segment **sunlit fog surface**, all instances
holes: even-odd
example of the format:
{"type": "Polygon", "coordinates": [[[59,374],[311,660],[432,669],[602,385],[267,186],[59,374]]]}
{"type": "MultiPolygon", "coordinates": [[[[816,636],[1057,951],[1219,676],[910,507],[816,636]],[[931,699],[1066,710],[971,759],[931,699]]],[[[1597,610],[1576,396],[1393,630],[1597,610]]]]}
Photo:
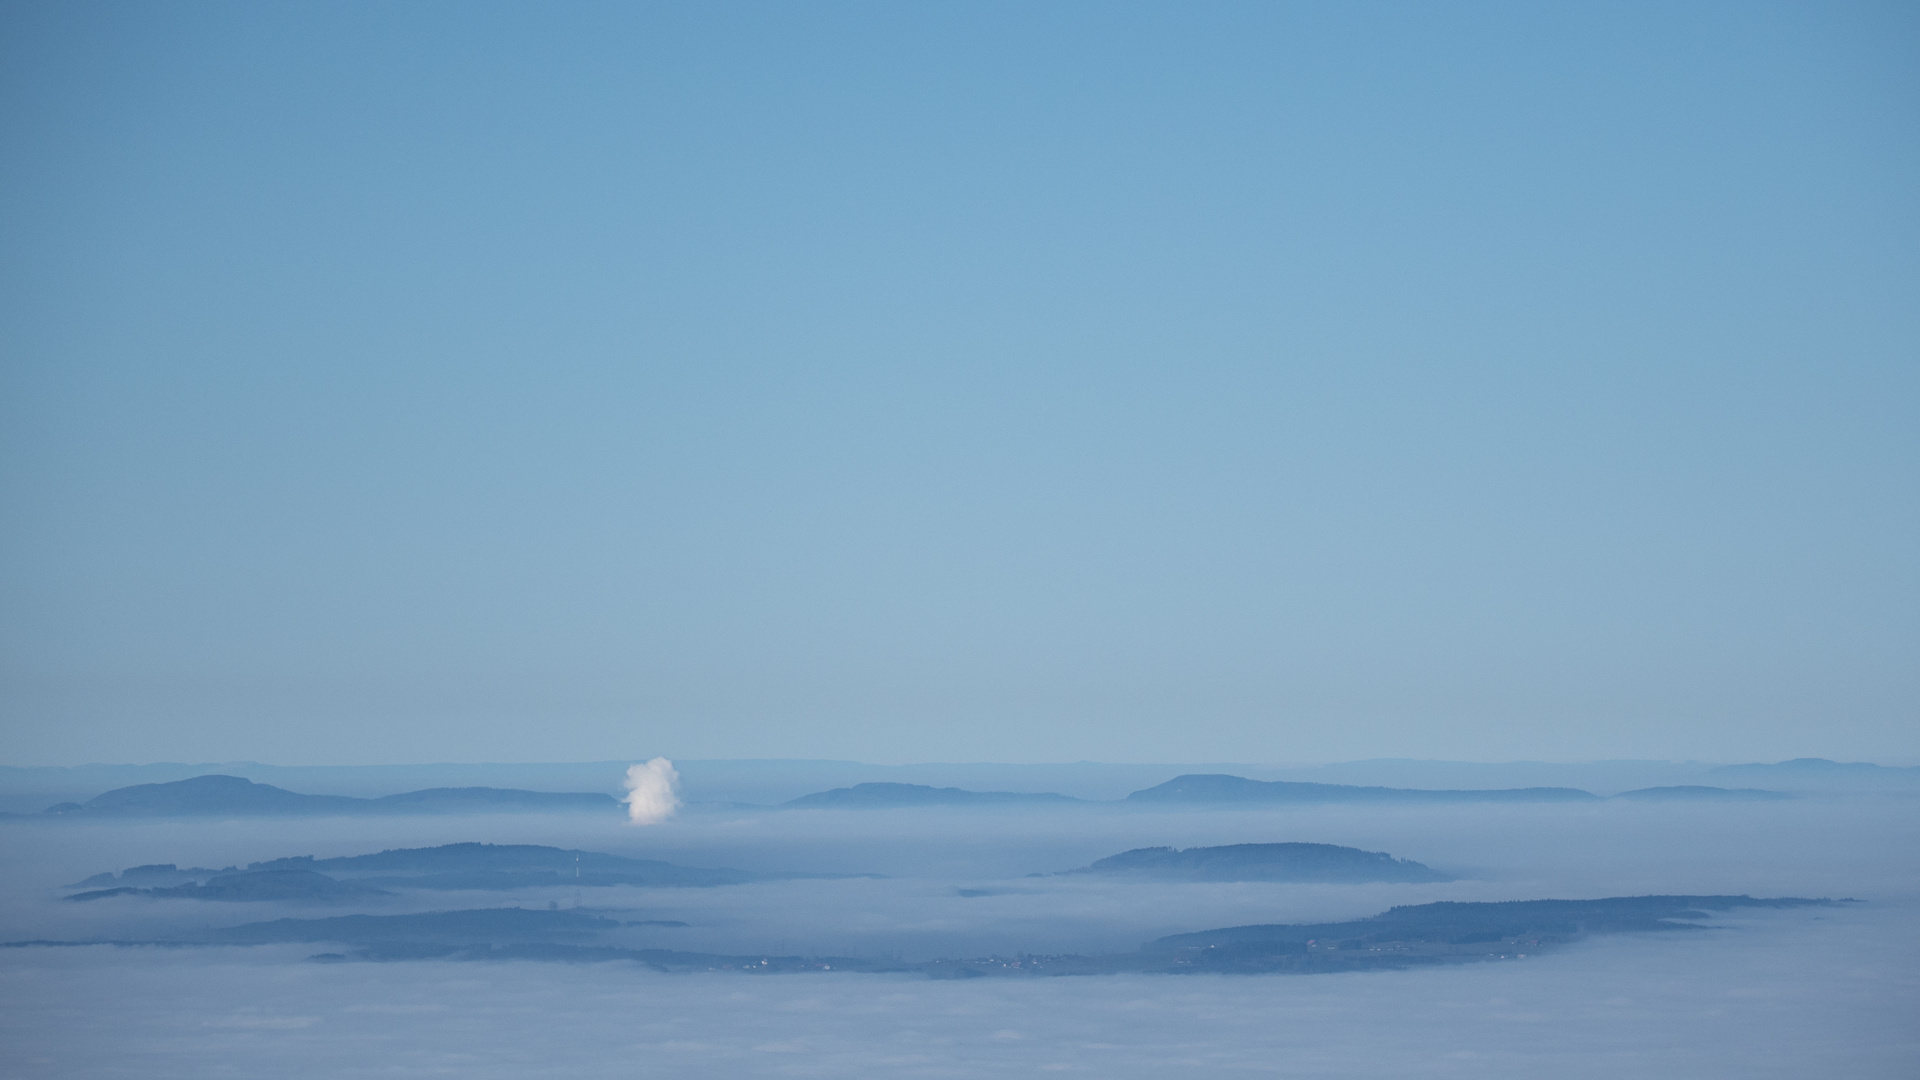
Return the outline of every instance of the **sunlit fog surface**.
{"type": "Polygon", "coordinates": [[[133,938],[289,916],[576,903],[689,926],[628,928],[632,947],[916,958],[997,953],[1126,950],[1158,935],[1237,924],[1354,918],[1406,903],[1663,893],[1738,893],[1859,898],[1859,905],[1715,917],[1710,932],[1596,938],[1524,960],[1359,975],[1130,976],[936,981],[914,976],[663,974],[633,963],[442,962],[308,964],[320,946],[16,948],[0,956],[0,1052],[13,1075],[631,1075],[639,1065],[686,1074],[831,1075],[861,1068],[927,1076],[1062,1070],[1139,1077],[1198,1067],[1303,1076],[1455,1075],[1908,1076],[1920,1068],[1920,816],[1912,798],[1855,796],[1743,805],[1468,806],[1165,812],[1089,806],[1048,810],[692,813],[651,829],[581,815],[86,824],[33,822],[0,828],[7,863],[0,933],[7,940],[133,938]],[[552,844],[707,866],[880,875],[701,888],[608,887],[417,893],[336,906],[118,898],[62,903],[58,887],[98,872],[158,861],[217,867],[289,855],[331,856],[467,840],[552,844]],[[1438,884],[1123,883],[1053,874],[1132,847],[1296,840],[1353,845],[1418,860],[1462,879],[1438,884]]]}

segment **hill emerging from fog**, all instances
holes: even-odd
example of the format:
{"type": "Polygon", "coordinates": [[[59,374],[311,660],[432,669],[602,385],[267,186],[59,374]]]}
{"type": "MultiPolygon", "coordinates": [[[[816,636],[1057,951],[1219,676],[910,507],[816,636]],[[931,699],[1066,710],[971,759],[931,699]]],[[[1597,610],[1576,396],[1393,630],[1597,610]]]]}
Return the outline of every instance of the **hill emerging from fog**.
{"type": "Polygon", "coordinates": [[[1455,880],[1420,863],[1350,847],[1310,843],[1267,843],[1188,848],[1156,847],[1136,849],[1096,861],[1089,866],[1066,873],[1101,875],[1123,879],[1167,881],[1371,882],[1439,882],[1455,880]]]}
{"type": "Polygon", "coordinates": [[[178,781],[137,785],[111,790],[82,803],[50,806],[47,814],[107,817],[231,816],[240,817],[342,815],[386,815],[530,811],[549,812],[618,812],[620,803],[605,793],[547,792],[481,787],[428,789],[375,798],[303,794],[233,776],[207,775],[178,781]]]}
{"type": "Polygon", "coordinates": [[[1777,909],[1832,905],[1834,900],[1729,896],[1653,895],[1582,900],[1553,899],[1495,902],[1442,902],[1397,907],[1364,919],[1333,923],[1238,926],[1170,936],[1146,944],[1141,956],[1162,958],[1163,970],[1228,973],[1315,972],[1412,966],[1462,960],[1524,957],[1550,947],[1601,934],[1700,930],[1711,912],[1746,908],[1777,909]]]}
{"type": "Polygon", "coordinates": [[[252,863],[244,870],[180,869],[169,864],[134,867],[120,875],[99,874],[73,886],[92,890],[67,899],[88,900],[124,895],[216,900],[273,899],[333,900],[358,895],[404,889],[500,891],[536,887],[577,886],[711,887],[759,881],[852,876],[793,873],[760,873],[728,868],[687,867],[663,861],[544,846],[458,843],[426,848],[394,849],[365,855],[324,858],[299,856],[252,863]]]}
{"type": "Polygon", "coordinates": [[[869,809],[931,806],[1048,805],[1076,804],[1084,801],[1069,796],[1053,793],[987,792],[904,783],[870,782],[811,794],[785,802],[783,807],[799,809],[869,809]]]}
{"type": "Polygon", "coordinates": [[[459,889],[508,889],[552,885],[617,885],[705,887],[808,875],[769,875],[728,868],[687,867],[664,861],[537,845],[500,845],[480,843],[459,843],[426,848],[394,849],[366,855],[318,859],[306,855],[251,864],[249,870],[309,869],[386,888],[459,889]]]}
{"type": "MultiPolygon", "coordinates": [[[[1749,908],[1785,909],[1833,904],[1817,899],[1666,895],[1573,900],[1433,903],[1399,907],[1365,918],[1333,923],[1248,925],[1174,935],[1146,943],[1135,952],[1103,955],[1061,954],[939,959],[916,963],[876,958],[694,953],[639,945],[658,940],[658,929],[684,926],[677,921],[624,921],[608,911],[501,908],[382,915],[354,914],[323,918],[289,918],[195,931],[155,944],[198,945],[324,943],[354,950],[312,956],[321,961],[472,960],[633,961],[664,971],[730,971],[746,974],[825,972],[922,973],[936,978],[1019,977],[1129,973],[1301,974],[1390,969],[1466,962],[1519,959],[1598,934],[1699,931],[1712,912],[1749,908]]],[[[5,942],[8,947],[85,944],[43,940],[5,942]]]]}
{"type": "Polygon", "coordinates": [[[1611,798],[1635,801],[1771,801],[1793,798],[1789,793],[1749,788],[1725,788],[1696,785],[1680,785],[1640,789],[1618,793],[1611,798]]]}
{"type": "Polygon", "coordinates": [[[180,885],[152,887],[125,885],[83,892],[65,897],[69,901],[91,901],[120,896],[136,896],[230,902],[274,901],[343,902],[390,894],[385,890],[358,882],[345,882],[305,868],[215,874],[203,884],[190,881],[180,885]]]}

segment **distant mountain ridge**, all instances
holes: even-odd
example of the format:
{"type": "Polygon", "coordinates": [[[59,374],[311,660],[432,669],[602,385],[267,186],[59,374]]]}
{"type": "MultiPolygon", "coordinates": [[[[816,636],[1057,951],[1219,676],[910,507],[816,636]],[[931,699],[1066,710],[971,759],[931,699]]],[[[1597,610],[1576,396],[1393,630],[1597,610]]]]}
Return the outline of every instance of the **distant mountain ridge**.
{"type": "MultiPolygon", "coordinates": [[[[500,812],[617,812],[621,803],[608,794],[585,792],[545,792],[485,787],[427,789],[374,798],[303,794],[237,777],[214,774],[176,781],[128,786],[103,793],[83,803],[61,803],[47,809],[45,815],[94,817],[386,815],[500,812]]],[[[1543,787],[1474,790],[1426,789],[1255,780],[1226,774],[1186,774],[1150,788],[1132,792],[1122,801],[1137,804],[1250,804],[1533,802],[1598,802],[1604,797],[1575,788],[1543,787]]],[[[1052,792],[973,791],[960,788],[872,781],[805,795],[782,804],[785,809],[872,809],[948,806],[1085,806],[1088,801],[1052,792]]],[[[1758,800],[1788,798],[1786,793],[1761,789],[1676,785],[1620,793],[1611,798],[1634,800],[1758,800]]]]}
{"type": "Polygon", "coordinates": [[[1601,797],[1580,789],[1547,787],[1479,790],[1436,790],[1321,784],[1285,781],[1261,781],[1223,774],[1189,774],[1127,795],[1128,802],[1201,803],[1460,802],[1494,801],[1507,802],[1570,802],[1599,801],[1601,797]]]}
{"type": "MultiPolygon", "coordinates": [[[[1547,787],[1471,790],[1399,788],[1283,781],[1261,781],[1225,774],[1186,774],[1151,788],[1133,792],[1120,801],[1135,804],[1250,804],[1541,802],[1546,803],[1598,802],[1609,798],[1576,788],[1547,787]]],[[[987,792],[909,784],[873,782],[809,794],[782,804],[785,809],[873,809],[943,806],[1030,805],[1087,805],[1091,802],[1056,793],[987,792]]],[[[1639,801],[1745,801],[1790,798],[1786,793],[1756,789],[1731,789],[1694,785],[1678,785],[1623,792],[1610,798],[1639,801]]]]}
{"type": "MultiPolygon", "coordinates": [[[[1574,803],[1603,801],[1607,798],[1581,789],[1552,787],[1470,790],[1397,788],[1281,781],[1262,781],[1224,774],[1189,774],[1127,795],[1128,802],[1183,804],[1467,803],[1474,802],[1574,803]]],[[[1786,793],[1756,789],[1731,789],[1691,785],[1625,791],[1609,798],[1639,801],[1746,801],[1792,798],[1786,793]]]]}
{"type": "Polygon", "coordinates": [[[1920,789],[1920,766],[1889,766],[1860,762],[1839,762],[1821,758],[1799,758],[1770,764],[1759,763],[1719,766],[1709,770],[1709,777],[1750,783],[1760,782],[1789,787],[1803,787],[1821,789],[1920,789]]]}
{"type": "Polygon", "coordinates": [[[1454,879],[1417,862],[1396,858],[1388,854],[1335,845],[1311,843],[1250,843],[1179,850],[1171,847],[1139,848],[1095,861],[1090,866],[1066,873],[1184,881],[1375,882],[1442,882],[1454,879]]]}
{"type": "Polygon", "coordinates": [[[111,790],[82,803],[60,803],[45,812],[56,815],[119,816],[195,816],[216,815],[261,816],[450,813],[490,811],[618,811],[620,803],[614,797],[601,793],[542,792],[481,787],[428,789],[375,798],[303,794],[241,778],[216,774],[169,782],[137,785],[111,790]]]}
{"type": "MultiPolygon", "coordinates": [[[[1726,764],[1666,761],[1472,762],[1379,758],[1312,765],[1249,762],[1073,763],[1011,765],[988,763],[877,765],[851,761],[791,760],[676,760],[689,810],[771,807],[811,793],[868,782],[900,782],[977,791],[1056,792],[1090,801],[1113,801],[1181,774],[1231,774],[1257,779],[1414,789],[1478,790],[1565,787],[1605,794],[1654,788],[1709,785],[1797,792],[1920,792],[1920,767],[1805,759],[1768,763],[1726,764]]],[[[82,804],[103,791],[214,774],[235,776],[297,792],[322,792],[369,798],[422,789],[485,787],[550,792],[602,792],[618,797],[628,760],[566,763],[292,766],[240,761],[130,765],[0,766],[0,811],[37,818],[52,803],[82,804]]]]}
{"type": "Polygon", "coordinates": [[[1018,804],[1075,804],[1085,801],[1056,793],[985,792],[902,783],[872,782],[810,794],[781,804],[786,808],[884,808],[889,807],[1018,804]]]}

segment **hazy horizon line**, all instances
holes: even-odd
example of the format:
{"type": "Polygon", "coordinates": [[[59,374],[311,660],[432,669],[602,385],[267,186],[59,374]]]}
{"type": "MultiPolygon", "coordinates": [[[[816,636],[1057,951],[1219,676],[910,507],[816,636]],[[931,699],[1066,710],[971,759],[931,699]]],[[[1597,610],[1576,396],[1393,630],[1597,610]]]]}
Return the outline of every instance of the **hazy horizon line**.
{"type": "Polygon", "coordinates": [[[1541,758],[1490,760],[1388,756],[1317,761],[1263,761],[1259,760],[1213,761],[1134,761],[1081,759],[1068,761],[924,760],[895,762],[842,758],[774,757],[685,757],[644,753],[632,756],[574,760],[478,761],[274,762],[243,758],[195,761],[91,761],[67,764],[0,762],[0,769],[62,769],[251,766],[273,768],[386,768],[583,766],[625,764],[662,755],[677,763],[850,765],[877,768],[906,768],[983,766],[1006,767],[1211,767],[1312,768],[1383,763],[1491,766],[1518,765],[1579,766],[1646,764],[1717,767],[1739,765],[1774,765],[1798,762],[1820,762],[1843,766],[1865,765],[1886,768],[1920,768],[1920,762],[1852,761],[1809,755],[1771,760],[1728,760],[1616,757],[1560,760],[1541,758]]]}

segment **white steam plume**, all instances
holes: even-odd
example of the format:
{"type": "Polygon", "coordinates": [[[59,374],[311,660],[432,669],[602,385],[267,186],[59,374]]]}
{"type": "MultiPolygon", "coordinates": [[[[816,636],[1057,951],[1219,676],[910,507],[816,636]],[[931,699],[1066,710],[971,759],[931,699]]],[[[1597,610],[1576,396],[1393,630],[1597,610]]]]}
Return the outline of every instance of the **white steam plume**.
{"type": "Polygon", "coordinates": [[[623,801],[627,803],[630,822],[636,825],[649,825],[658,823],[670,818],[682,804],[678,794],[679,776],[669,759],[657,757],[643,764],[631,765],[627,771],[625,785],[629,793],[623,801]]]}

